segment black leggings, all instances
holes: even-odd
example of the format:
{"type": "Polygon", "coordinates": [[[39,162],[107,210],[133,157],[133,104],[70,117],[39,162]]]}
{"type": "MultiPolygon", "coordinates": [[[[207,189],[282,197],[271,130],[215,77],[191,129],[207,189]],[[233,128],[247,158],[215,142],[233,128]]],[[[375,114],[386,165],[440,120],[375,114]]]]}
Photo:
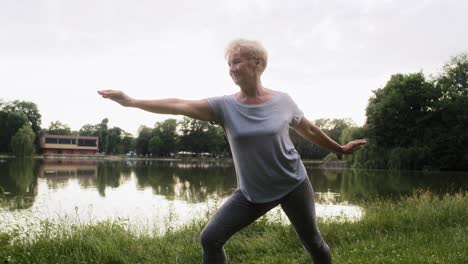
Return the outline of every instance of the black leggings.
{"type": "Polygon", "coordinates": [[[243,228],[247,226],[279,204],[290,220],[305,247],[308,251],[315,263],[331,263],[331,256],[329,248],[322,238],[317,226],[315,210],[314,192],[309,180],[307,179],[283,198],[275,201],[264,203],[252,203],[247,200],[240,190],[236,190],[214,215],[210,221],[205,227],[201,234],[201,242],[203,250],[203,263],[207,264],[216,263],[226,263],[226,257],[223,246],[230,237],[243,228]]]}

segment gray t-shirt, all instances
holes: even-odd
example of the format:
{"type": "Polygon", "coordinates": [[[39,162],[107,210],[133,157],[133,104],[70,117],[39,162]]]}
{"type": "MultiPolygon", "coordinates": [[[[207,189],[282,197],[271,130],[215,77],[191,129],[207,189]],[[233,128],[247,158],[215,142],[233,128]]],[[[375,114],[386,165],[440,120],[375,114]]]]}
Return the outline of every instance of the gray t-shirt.
{"type": "Polygon", "coordinates": [[[279,199],[297,187],[307,176],[305,168],[289,136],[289,128],[298,124],[303,116],[302,112],[288,94],[274,90],[272,99],[264,103],[258,104],[242,104],[232,95],[207,98],[209,105],[217,119],[217,123],[221,125],[224,130],[230,145],[237,177],[238,187],[249,201],[257,203],[263,203],[279,199]]]}

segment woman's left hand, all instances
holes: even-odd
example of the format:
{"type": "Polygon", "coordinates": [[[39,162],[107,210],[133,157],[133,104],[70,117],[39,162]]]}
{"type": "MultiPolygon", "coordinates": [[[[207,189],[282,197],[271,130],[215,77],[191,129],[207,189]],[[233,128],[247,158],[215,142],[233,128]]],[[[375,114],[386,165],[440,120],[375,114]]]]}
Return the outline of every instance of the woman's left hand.
{"type": "Polygon", "coordinates": [[[341,146],[342,152],[342,154],[351,154],[361,148],[361,146],[367,144],[367,141],[364,139],[359,139],[350,142],[345,145],[341,146]]]}

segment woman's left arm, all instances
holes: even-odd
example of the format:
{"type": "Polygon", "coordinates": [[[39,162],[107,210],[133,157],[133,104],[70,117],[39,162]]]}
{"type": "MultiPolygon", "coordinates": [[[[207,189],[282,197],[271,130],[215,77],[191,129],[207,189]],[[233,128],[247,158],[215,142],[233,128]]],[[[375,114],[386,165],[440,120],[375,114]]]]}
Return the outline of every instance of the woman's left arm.
{"type": "Polygon", "coordinates": [[[344,145],[339,144],[329,137],[320,129],[304,117],[300,120],[300,123],[293,127],[296,132],[302,137],[308,141],[312,143],[317,144],[338,154],[351,154],[357,150],[363,145],[367,143],[367,141],[363,139],[354,140],[344,145]]]}

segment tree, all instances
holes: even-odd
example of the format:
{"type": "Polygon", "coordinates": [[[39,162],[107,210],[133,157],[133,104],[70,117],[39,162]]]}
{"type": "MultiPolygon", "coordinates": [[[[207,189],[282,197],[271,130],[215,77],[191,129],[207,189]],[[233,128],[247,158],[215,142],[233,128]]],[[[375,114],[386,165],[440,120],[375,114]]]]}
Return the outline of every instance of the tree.
{"type": "Polygon", "coordinates": [[[122,154],[134,149],[135,147],[135,140],[131,134],[126,132],[122,129],[118,127],[108,128],[108,124],[109,120],[105,117],[100,123],[95,125],[87,124],[81,127],[79,131],[79,136],[95,136],[99,138],[99,149],[107,154],[122,154]]]}
{"type": "Polygon", "coordinates": [[[20,128],[12,138],[11,143],[11,148],[13,152],[15,155],[20,157],[33,155],[35,152],[35,146],[34,142],[36,137],[33,130],[32,129],[29,124],[25,124],[22,128],[20,128]]]}
{"type": "Polygon", "coordinates": [[[99,136],[99,125],[95,125],[88,124],[84,125],[80,128],[79,133],[80,136],[99,136]]]}
{"type": "Polygon", "coordinates": [[[417,169],[468,170],[468,55],[464,53],[451,58],[443,68],[442,72],[434,77],[432,81],[427,81],[422,73],[404,74],[396,74],[391,77],[384,88],[374,91],[374,96],[370,99],[366,111],[367,119],[363,134],[368,138],[368,145],[356,154],[353,160],[353,165],[370,168],[417,169]]]}
{"type": "Polygon", "coordinates": [[[23,113],[26,117],[32,129],[36,136],[36,138],[39,134],[41,130],[41,115],[36,104],[32,102],[15,100],[15,101],[9,103],[5,103],[2,108],[2,106],[0,106],[4,111],[11,112],[23,113]]]}
{"type": "Polygon", "coordinates": [[[101,123],[97,125],[99,129],[99,145],[98,147],[100,152],[108,153],[109,152],[108,147],[108,120],[109,122],[108,118],[104,118],[101,122],[101,123]]]}
{"type": "Polygon", "coordinates": [[[28,120],[26,116],[22,113],[16,112],[8,112],[2,110],[0,113],[0,153],[11,153],[11,140],[18,130],[26,124],[28,124],[28,120]]]}
{"type": "Polygon", "coordinates": [[[374,168],[415,169],[421,169],[431,164],[431,155],[427,148],[428,140],[427,135],[433,129],[430,125],[434,116],[434,103],[440,97],[440,93],[431,82],[427,81],[422,72],[408,74],[394,74],[383,88],[374,91],[374,96],[370,98],[366,111],[367,120],[365,127],[369,146],[358,155],[355,161],[360,162],[359,166],[374,168]]]}
{"type": "Polygon", "coordinates": [[[208,144],[209,151],[207,152],[214,153],[225,153],[230,152],[230,147],[227,140],[223,130],[219,125],[213,125],[211,123],[207,132],[207,136],[209,137],[209,146],[208,144]]]}
{"type": "Polygon", "coordinates": [[[440,94],[431,83],[427,81],[422,73],[415,73],[411,74],[396,74],[392,76],[384,88],[374,91],[374,96],[369,99],[369,103],[366,109],[367,123],[369,131],[375,139],[376,143],[384,147],[405,147],[411,145],[420,139],[423,138],[430,119],[433,114],[433,102],[439,99],[440,94]]]}
{"type": "Polygon", "coordinates": [[[135,144],[136,152],[141,155],[145,155],[149,154],[149,148],[148,150],[149,143],[150,138],[151,140],[152,134],[152,129],[148,127],[144,126],[140,126],[138,130],[138,136],[135,144]]]}
{"type": "Polygon", "coordinates": [[[112,127],[114,128],[108,129],[107,145],[107,149],[106,154],[116,154],[120,151],[119,150],[118,148],[121,143],[122,139],[122,132],[124,132],[121,128],[117,127],[112,127]]]}
{"type": "Polygon", "coordinates": [[[226,141],[224,139],[224,134],[221,129],[213,125],[208,122],[189,118],[184,118],[179,124],[179,130],[181,134],[179,141],[179,146],[180,150],[184,150],[193,152],[197,153],[208,152],[214,152],[218,150],[224,151],[228,149],[226,141]]]}
{"type": "Polygon", "coordinates": [[[122,139],[120,144],[118,147],[118,153],[127,153],[130,151],[135,149],[135,139],[130,133],[123,131],[122,134],[122,139]]]}
{"type": "MultiPolygon", "coordinates": [[[[177,132],[178,122],[174,119],[168,119],[161,122],[157,122],[154,127],[152,131],[152,138],[158,138],[160,143],[158,143],[158,153],[151,151],[153,155],[164,156],[168,156],[176,151],[178,137],[177,132]]],[[[152,142],[155,143],[156,141],[152,142]]]]}
{"type": "Polygon", "coordinates": [[[436,77],[435,81],[437,85],[441,90],[443,94],[441,99],[454,99],[458,97],[463,98],[468,97],[468,53],[465,52],[450,58],[448,62],[444,65],[441,73],[436,77]]]}
{"type": "Polygon", "coordinates": [[[434,163],[439,168],[449,170],[468,170],[468,70],[468,53],[463,53],[451,58],[444,66],[442,71],[434,80],[435,86],[441,94],[440,98],[434,102],[434,109],[435,113],[430,125],[431,129],[427,136],[431,143],[431,147],[434,159],[434,163]]]}
{"type": "Polygon", "coordinates": [[[154,136],[152,137],[151,137],[148,143],[148,152],[152,154],[154,156],[159,156],[161,152],[161,149],[164,144],[164,143],[160,137],[158,136],[154,136]]]}
{"type": "Polygon", "coordinates": [[[47,130],[47,134],[54,135],[73,135],[73,134],[69,126],[57,120],[58,121],[52,122],[51,122],[47,130]]]}

